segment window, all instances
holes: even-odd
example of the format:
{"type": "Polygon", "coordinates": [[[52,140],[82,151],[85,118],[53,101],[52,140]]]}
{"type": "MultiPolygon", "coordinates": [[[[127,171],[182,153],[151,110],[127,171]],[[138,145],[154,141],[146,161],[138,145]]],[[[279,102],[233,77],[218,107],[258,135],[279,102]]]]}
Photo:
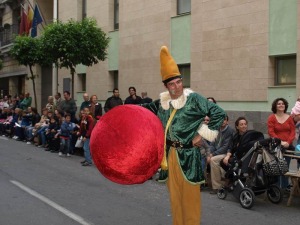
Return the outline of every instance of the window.
{"type": "Polygon", "coordinates": [[[277,57],[275,60],[276,65],[275,76],[275,84],[278,85],[291,85],[296,84],[296,56],[288,56],[284,57],[277,57]]]}
{"type": "Polygon", "coordinates": [[[186,13],[190,13],[191,11],[191,0],[177,0],[177,13],[178,15],[186,13]]]}
{"type": "Polygon", "coordinates": [[[82,19],[86,18],[87,16],[87,5],[85,4],[87,4],[86,0],[82,0],[82,19]]]}
{"type": "Polygon", "coordinates": [[[185,88],[189,88],[190,86],[190,64],[186,64],[182,65],[178,65],[179,69],[180,72],[183,78],[183,87],[185,88]]]}
{"type": "Polygon", "coordinates": [[[78,74],[78,90],[83,92],[86,91],[86,74],[84,73],[82,74],[78,74]]]}
{"type": "Polygon", "coordinates": [[[118,71],[114,71],[113,74],[114,88],[118,88],[118,71]]]}
{"type": "Polygon", "coordinates": [[[114,0],[114,29],[119,29],[119,0],[114,0]]]}

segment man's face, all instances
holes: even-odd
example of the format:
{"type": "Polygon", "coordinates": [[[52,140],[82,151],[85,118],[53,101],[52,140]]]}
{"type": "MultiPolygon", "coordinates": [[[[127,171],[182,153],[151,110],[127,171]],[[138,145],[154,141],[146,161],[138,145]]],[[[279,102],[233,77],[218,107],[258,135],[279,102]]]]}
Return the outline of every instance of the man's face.
{"type": "Polygon", "coordinates": [[[130,91],[129,92],[130,96],[136,95],[136,91],[132,88],[128,90],[130,91]]]}
{"type": "Polygon", "coordinates": [[[6,96],[4,96],[4,101],[7,101],[8,99],[8,97],[6,96]]]}
{"type": "Polygon", "coordinates": [[[228,125],[228,121],[227,118],[225,118],[221,126],[223,128],[224,128],[228,125]]]}
{"type": "Polygon", "coordinates": [[[182,80],[181,78],[177,78],[175,79],[174,79],[167,83],[166,87],[168,90],[170,94],[172,99],[176,99],[182,95],[183,93],[183,85],[182,80]]]}
{"type": "Polygon", "coordinates": [[[119,90],[115,90],[113,93],[114,97],[119,97],[119,90]]]}
{"type": "Polygon", "coordinates": [[[88,94],[84,94],[83,97],[84,101],[89,101],[89,95],[88,94]]]}
{"type": "Polygon", "coordinates": [[[58,100],[59,99],[59,95],[55,95],[55,99],[58,100]]]}
{"type": "Polygon", "coordinates": [[[28,98],[29,97],[29,93],[26,93],[25,96],[25,98],[28,98]]]}
{"type": "Polygon", "coordinates": [[[69,100],[70,99],[70,95],[67,94],[69,93],[64,93],[64,96],[65,100],[69,100]]]}

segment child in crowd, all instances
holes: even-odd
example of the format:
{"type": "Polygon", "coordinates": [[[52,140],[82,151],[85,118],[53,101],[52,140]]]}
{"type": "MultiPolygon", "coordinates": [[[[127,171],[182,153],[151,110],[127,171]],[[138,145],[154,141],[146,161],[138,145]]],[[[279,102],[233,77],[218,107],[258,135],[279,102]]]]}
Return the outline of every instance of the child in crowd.
{"type": "Polygon", "coordinates": [[[83,138],[84,145],[83,145],[85,160],[81,162],[82,166],[91,166],[92,164],[92,159],[91,157],[89,143],[90,145],[90,137],[95,124],[94,118],[92,116],[90,112],[89,108],[84,108],[84,115],[81,120],[80,125],[80,129],[78,133],[77,131],[77,136],[82,136],[83,138]]]}
{"type": "Polygon", "coordinates": [[[61,144],[60,150],[59,152],[59,156],[62,156],[63,154],[69,157],[70,155],[70,145],[71,133],[74,129],[75,128],[75,124],[71,122],[71,114],[67,113],[65,115],[65,119],[60,128],[59,134],[58,132],[56,135],[56,137],[60,136],[61,144]]]}
{"type": "Polygon", "coordinates": [[[57,118],[54,116],[52,116],[49,121],[50,123],[47,129],[46,130],[46,134],[45,132],[46,138],[46,142],[48,145],[48,147],[44,150],[47,151],[54,151],[58,150],[59,146],[59,138],[55,138],[55,136],[57,133],[60,127],[59,126],[57,118]]]}

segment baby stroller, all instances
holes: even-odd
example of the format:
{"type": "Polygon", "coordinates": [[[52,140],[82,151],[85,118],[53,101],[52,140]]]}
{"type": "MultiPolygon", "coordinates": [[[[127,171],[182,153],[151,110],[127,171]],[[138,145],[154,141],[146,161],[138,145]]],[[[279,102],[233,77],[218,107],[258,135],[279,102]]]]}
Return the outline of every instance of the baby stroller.
{"type": "Polygon", "coordinates": [[[270,138],[266,140],[261,132],[250,130],[241,137],[240,144],[241,148],[235,153],[235,156],[228,166],[225,176],[225,184],[223,188],[219,189],[217,195],[219,199],[225,199],[228,192],[232,192],[234,196],[238,199],[243,208],[250,209],[254,204],[255,196],[267,192],[268,199],[273,203],[279,203],[282,201],[283,195],[280,188],[276,184],[278,177],[276,176],[266,176],[263,170],[262,149],[263,148],[273,153],[278,146],[280,146],[280,140],[270,138]]]}

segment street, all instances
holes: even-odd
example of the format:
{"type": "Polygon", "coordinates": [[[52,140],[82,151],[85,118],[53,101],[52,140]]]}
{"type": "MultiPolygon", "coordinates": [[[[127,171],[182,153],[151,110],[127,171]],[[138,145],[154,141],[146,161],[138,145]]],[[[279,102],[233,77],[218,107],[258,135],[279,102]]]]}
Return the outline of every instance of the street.
{"type": "MultiPolygon", "coordinates": [[[[95,166],[83,167],[79,163],[84,159],[80,156],[64,157],[59,157],[58,154],[47,152],[43,149],[4,137],[0,137],[0,225],[74,225],[78,224],[91,225],[114,225],[118,224],[127,225],[171,225],[171,216],[167,190],[164,184],[159,184],[153,179],[139,185],[124,186],[112,183],[99,173],[95,166]]],[[[236,198],[229,194],[226,200],[219,200],[216,195],[211,195],[206,189],[202,194],[202,225],[225,225],[229,224],[258,225],[268,224],[277,225],[287,224],[292,225],[299,224],[300,216],[300,197],[295,197],[290,207],[286,207],[287,197],[278,205],[273,204],[261,196],[257,196],[254,206],[251,210],[243,209],[236,198]]]]}

